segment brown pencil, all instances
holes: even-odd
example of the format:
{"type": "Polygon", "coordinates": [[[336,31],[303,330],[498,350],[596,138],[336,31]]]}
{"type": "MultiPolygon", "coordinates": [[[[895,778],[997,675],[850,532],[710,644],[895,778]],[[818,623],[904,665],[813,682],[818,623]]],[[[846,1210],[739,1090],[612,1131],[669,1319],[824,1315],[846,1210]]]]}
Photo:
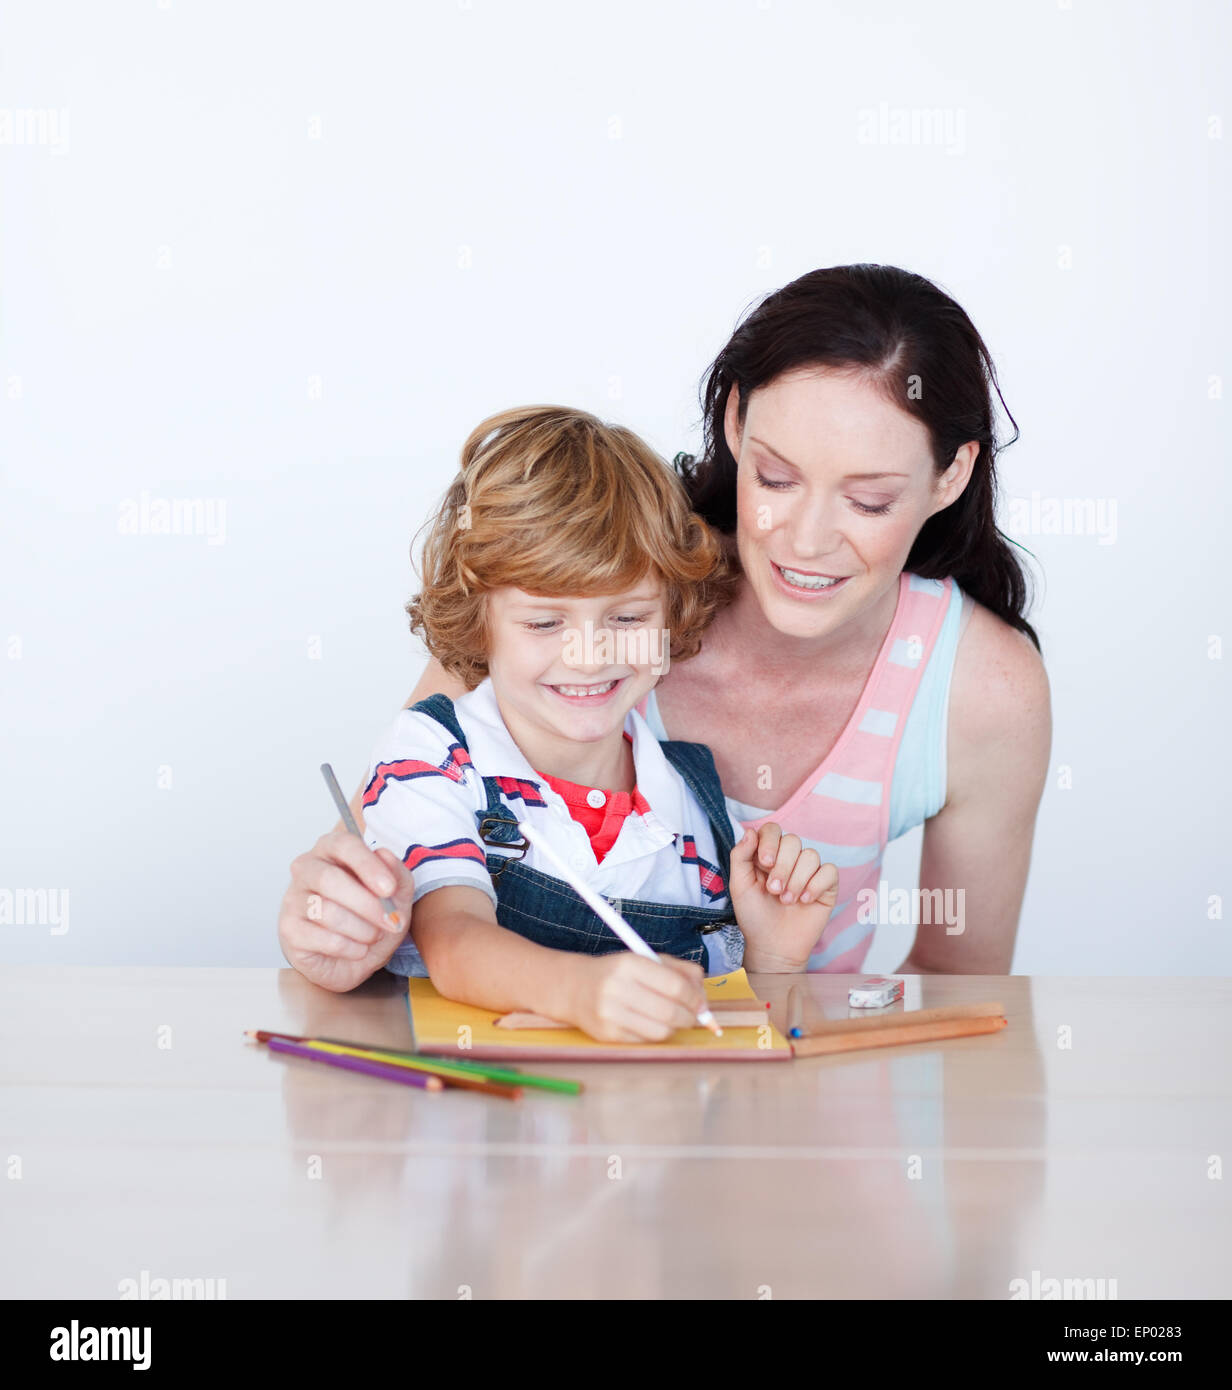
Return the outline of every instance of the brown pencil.
{"type": "MultiPolygon", "coordinates": [[[[860,1027],[854,1030],[817,1032],[790,1042],[795,1056],[806,1057],[855,1050],[934,1041],[996,1032],[1007,1026],[1007,1019],[997,1016],[946,1019],[878,1028],[860,1027]]],[[[875,1020],[855,1020],[862,1025],[875,1020]]]]}

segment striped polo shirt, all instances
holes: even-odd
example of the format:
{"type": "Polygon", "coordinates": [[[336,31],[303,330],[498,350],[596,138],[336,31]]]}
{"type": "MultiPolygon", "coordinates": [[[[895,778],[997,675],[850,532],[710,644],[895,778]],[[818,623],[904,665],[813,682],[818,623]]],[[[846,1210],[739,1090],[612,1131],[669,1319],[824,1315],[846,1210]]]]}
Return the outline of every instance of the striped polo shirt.
{"type": "MultiPolygon", "coordinates": [[[[367,845],[392,849],[414,874],[413,903],[440,887],[458,885],[475,888],[497,904],[484,853],[521,854],[502,846],[481,844],[475,815],[487,807],[482,777],[495,778],[502,803],[512,815],[549,835],[552,848],[591,888],[605,897],[710,908],[729,906],[726,880],[706,813],[636,709],[627,713],[624,728],[632,743],[639,810],[622,818],[614,841],[599,863],[585,827],[571,815],[567,802],[528,761],[504,724],[490,677],[452,704],[467,745],[458,744],[451,731],[423,712],[403,708],[376,745],[362,801],[367,845]]],[[[705,934],[709,974],[727,973],[743,956],[743,936],[735,926],[705,934]]],[[[409,934],[386,967],[395,974],[426,976],[426,968],[409,934]]],[[[530,868],[553,874],[533,844],[521,859],[530,868]]],[[[744,831],[734,819],[729,827],[737,840],[744,831]]]]}

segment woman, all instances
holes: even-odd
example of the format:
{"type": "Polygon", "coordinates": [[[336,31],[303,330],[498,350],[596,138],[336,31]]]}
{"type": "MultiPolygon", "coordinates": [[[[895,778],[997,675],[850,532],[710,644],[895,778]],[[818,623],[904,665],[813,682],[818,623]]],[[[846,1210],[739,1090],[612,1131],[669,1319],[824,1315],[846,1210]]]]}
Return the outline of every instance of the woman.
{"type": "MultiPolygon", "coordinates": [[[[665,673],[643,711],[659,736],[709,744],[733,813],[748,824],[773,819],[840,869],[839,902],[810,960],[810,970],[859,971],[875,931],[882,856],[887,841],[924,822],[917,936],[898,973],[1008,973],[1052,737],[1048,685],[1034,632],[1024,617],[1026,585],[1017,557],[994,525],[996,375],[986,346],[962,308],[925,278],[891,267],[864,265],[815,270],[768,297],[746,318],[710,368],[703,387],[705,448],[701,460],[677,456],[696,510],[724,537],[743,575],[735,598],[712,622],[699,655],[665,673]]],[[[376,854],[337,828],[295,861],[280,915],[280,937],[321,952],[322,982],[343,989],[352,968],[360,979],[393,950],[378,898],[389,893],[408,916],[411,876],[388,850],[376,854]]],[[[430,661],[408,703],[438,691],[455,698],[465,687],[430,661]]]]}

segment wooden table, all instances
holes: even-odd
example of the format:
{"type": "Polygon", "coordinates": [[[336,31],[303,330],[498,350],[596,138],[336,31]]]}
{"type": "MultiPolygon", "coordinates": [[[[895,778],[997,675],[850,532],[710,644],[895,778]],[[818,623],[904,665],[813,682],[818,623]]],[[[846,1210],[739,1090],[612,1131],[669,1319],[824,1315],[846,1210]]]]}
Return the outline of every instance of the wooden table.
{"type": "MultiPolygon", "coordinates": [[[[1225,979],[922,977],[908,980],[907,1006],[1003,999],[1010,1026],[997,1035],[782,1063],[551,1065],[542,1070],[585,1079],[580,1098],[528,1092],[517,1103],[454,1090],[435,1095],[272,1055],[242,1042],[243,1029],[261,1027],[407,1045],[404,986],[385,973],[343,997],[315,988],[289,969],[15,967],[0,977],[0,1296],[114,1299],[126,1280],[225,1280],[226,1298],[690,1297],[751,1298],[1009,1298],[1013,1280],[1115,1279],[1117,1297],[1232,1297],[1232,1176],[1213,1177],[1217,1162],[1232,1164],[1232,985],[1225,979]]],[[[805,977],[812,1007],[845,1015],[846,976],[805,977]]],[[[753,977],[782,1028],[788,978],[753,977]]]]}

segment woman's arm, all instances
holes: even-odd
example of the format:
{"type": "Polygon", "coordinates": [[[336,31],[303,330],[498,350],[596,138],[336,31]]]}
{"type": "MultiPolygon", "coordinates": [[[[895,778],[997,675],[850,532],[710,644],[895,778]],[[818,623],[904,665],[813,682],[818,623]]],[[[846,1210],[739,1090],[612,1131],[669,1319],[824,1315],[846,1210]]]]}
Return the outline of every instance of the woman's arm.
{"type": "Polygon", "coordinates": [[[1047,773],[1051,742],[1050,690],[1043,662],[1031,641],[978,604],[957,649],[951,687],[947,743],[947,799],[941,810],[926,823],[920,870],[920,890],[941,890],[921,899],[921,907],[932,906],[932,921],[921,920],[911,950],[897,973],[1009,974],[1028,871],[1035,821],[1047,773]]]}
{"type": "MultiPolygon", "coordinates": [[[[336,991],[350,990],[386,964],[405,936],[405,924],[409,921],[414,884],[411,873],[387,850],[383,859],[338,823],[291,863],[291,881],[280,904],[278,923],[279,940],[286,960],[315,982],[336,991]],[[402,932],[390,936],[379,897],[392,896],[404,926],[402,932]]],[[[431,658],[404,708],[437,691],[458,699],[466,687],[431,658]]],[[[363,778],[349,805],[362,832],[366,828],[362,812],[363,778]]]]}

